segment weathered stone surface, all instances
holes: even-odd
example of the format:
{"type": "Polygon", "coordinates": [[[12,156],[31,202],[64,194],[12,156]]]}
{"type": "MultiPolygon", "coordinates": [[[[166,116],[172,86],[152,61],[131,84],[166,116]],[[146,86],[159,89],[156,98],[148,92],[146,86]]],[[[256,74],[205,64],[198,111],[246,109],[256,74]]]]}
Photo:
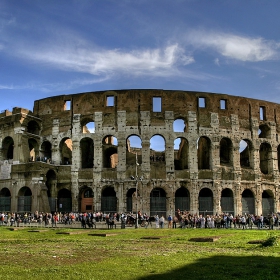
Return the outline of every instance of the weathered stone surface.
{"type": "Polygon", "coordinates": [[[265,214],[272,212],[280,212],[279,172],[280,168],[280,143],[278,135],[280,131],[280,105],[272,102],[222,94],[199,92],[163,90],[140,90],[117,90],[82,93],[56,96],[34,101],[34,112],[18,107],[13,108],[12,112],[5,110],[0,115],[0,181],[1,203],[8,203],[8,212],[76,212],[80,211],[129,212],[138,207],[143,213],[154,214],[174,215],[178,207],[193,213],[212,214],[224,212],[265,214]],[[164,148],[151,147],[150,140],[154,135],[161,136],[165,143],[164,148]],[[130,136],[139,136],[142,147],[132,147],[130,136]],[[154,97],[161,102],[161,110],[152,109],[154,97]],[[183,123],[179,130],[173,128],[178,120],[183,123]],[[138,200],[132,200],[137,184],[138,200]],[[242,139],[244,146],[242,152],[239,147],[242,139]],[[174,148],[175,139],[180,144],[174,148]],[[135,154],[140,166],[136,165],[135,154]],[[200,105],[201,98],[205,106],[200,105]],[[130,179],[137,176],[139,180],[130,179]]]}

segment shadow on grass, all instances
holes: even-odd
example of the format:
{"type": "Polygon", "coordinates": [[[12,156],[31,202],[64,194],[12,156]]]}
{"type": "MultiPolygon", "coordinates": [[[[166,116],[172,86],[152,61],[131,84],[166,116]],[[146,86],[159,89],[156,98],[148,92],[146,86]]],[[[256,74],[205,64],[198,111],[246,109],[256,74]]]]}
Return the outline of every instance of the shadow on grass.
{"type": "Polygon", "coordinates": [[[244,257],[218,256],[207,258],[201,258],[196,262],[171,271],[167,273],[159,274],[153,274],[153,272],[144,277],[136,278],[139,280],[154,280],[158,279],[163,280],[191,279],[192,280],[205,279],[209,280],[214,279],[216,280],[225,279],[229,280],[234,279],[243,279],[250,280],[248,279],[261,280],[275,280],[280,278],[280,259],[276,257],[264,257],[260,256],[244,257]]]}

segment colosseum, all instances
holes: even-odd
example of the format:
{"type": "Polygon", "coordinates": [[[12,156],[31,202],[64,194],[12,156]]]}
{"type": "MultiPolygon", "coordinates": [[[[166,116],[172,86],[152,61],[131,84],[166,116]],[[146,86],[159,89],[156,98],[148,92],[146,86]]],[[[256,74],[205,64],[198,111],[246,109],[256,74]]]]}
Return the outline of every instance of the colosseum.
{"type": "Polygon", "coordinates": [[[34,101],[33,111],[15,106],[12,111],[2,111],[0,117],[0,211],[11,212],[69,212],[100,211],[108,213],[117,212],[136,212],[140,210],[151,215],[173,215],[179,208],[193,213],[212,214],[226,212],[234,215],[245,213],[268,215],[280,211],[279,202],[280,142],[278,136],[280,132],[280,105],[272,102],[222,94],[199,92],[146,89],[91,92],[56,96],[34,101]]]}

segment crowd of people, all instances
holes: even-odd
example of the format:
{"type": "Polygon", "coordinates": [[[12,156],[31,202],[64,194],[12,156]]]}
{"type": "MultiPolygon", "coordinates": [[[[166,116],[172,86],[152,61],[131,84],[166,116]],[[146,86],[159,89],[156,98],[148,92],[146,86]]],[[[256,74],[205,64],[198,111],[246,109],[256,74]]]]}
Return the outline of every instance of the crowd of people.
{"type": "Polygon", "coordinates": [[[136,222],[136,215],[132,213],[105,213],[101,212],[59,213],[44,213],[40,212],[19,214],[20,213],[0,213],[0,225],[15,226],[27,226],[36,223],[37,226],[56,227],[60,224],[65,226],[80,223],[82,228],[91,228],[96,227],[96,223],[103,222],[109,225],[113,225],[118,222],[126,226],[137,226],[146,228],[150,227],[161,228],[199,228],[227,228],[250,229],[254,228],[263,229],[263,228],[272,229],[279,226],[279,217],[280,213],[273,213],[265,217],[261,215],[246,214],[233,216],[232,214],[226,213],[212,215],[192,214],[187,211],[182,211],[178,209],[174,216],[170,215],[166,218],[162,215],[155,215],[151,217],[146,213],[142,214],[142,212],[138,210],[137,217],[137,225],[136,222]]]}

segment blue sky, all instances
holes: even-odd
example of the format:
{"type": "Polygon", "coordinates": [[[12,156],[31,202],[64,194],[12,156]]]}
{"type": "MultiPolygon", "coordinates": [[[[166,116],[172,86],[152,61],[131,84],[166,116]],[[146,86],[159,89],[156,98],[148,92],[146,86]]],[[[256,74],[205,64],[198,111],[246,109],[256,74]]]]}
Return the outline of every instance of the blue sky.
{"type": "Polygon", "coordinates": [[[140,88],[188,90],[222,93],[267,100],[280,103],[280,1],[223,0],[141,0],[137,1],[123,0],[58,0],[39,1],[23,0],[0,0],[0,110],[10,110],[14,107],[21,107],[33,110],[33,101],[50,96],[102,90],[140,88]]]}

